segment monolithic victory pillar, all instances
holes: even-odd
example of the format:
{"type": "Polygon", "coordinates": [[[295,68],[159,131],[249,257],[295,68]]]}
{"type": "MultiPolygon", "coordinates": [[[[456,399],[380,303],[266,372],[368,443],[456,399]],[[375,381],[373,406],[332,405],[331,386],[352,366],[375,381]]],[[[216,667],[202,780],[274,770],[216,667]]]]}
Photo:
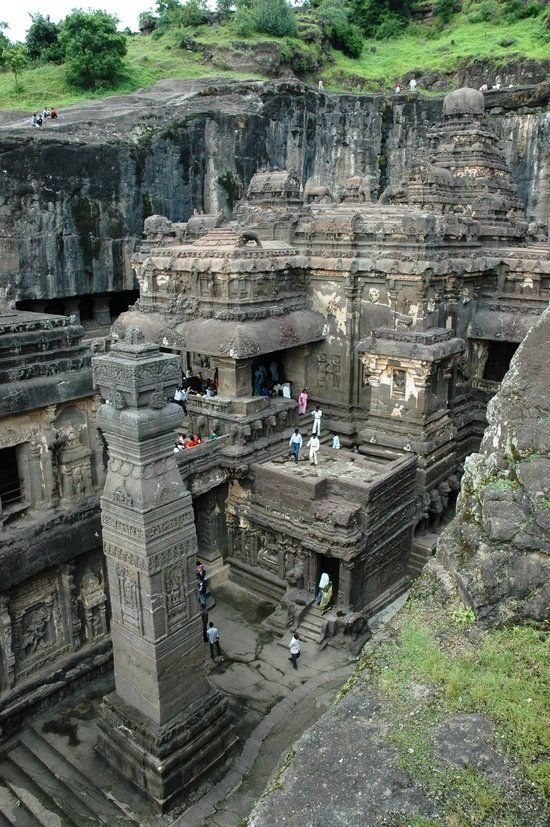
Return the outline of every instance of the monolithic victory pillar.
{"type": "Polygon", "coordinates": [[[97,750],[119,774],[132,782],[163,809],[221,759],[236,740],[225,700],[207,681],[204,665],[204,648],[196,585],[195,561],[197,545],[191,496],[184,486],[173,453],[174,431],[182,419],[181,408],[167,401],[181,376],[177,359],[160,352],[156,345],[144,344],[142,331],[134,327],[127,330],[125,341],[115,344],[110,353],[93,359],[94,382],[107,402],[98,409],[97,420],[108,442],[109,462],[104,491],[101,501],[104,551],[107,560],[112,617],[111,625],[116,690],[103,699],[97,750]]]}

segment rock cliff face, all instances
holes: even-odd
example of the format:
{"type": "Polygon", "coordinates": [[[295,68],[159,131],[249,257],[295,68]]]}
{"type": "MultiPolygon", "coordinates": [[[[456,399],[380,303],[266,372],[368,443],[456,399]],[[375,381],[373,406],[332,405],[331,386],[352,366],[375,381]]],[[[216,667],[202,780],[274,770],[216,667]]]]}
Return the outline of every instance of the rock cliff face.
{"type": "MultiPolygon", "coordinates": [[[[303,183],[310,177],[331,187],[352,175],[367,174],[378,180],[379,194],[390,184],[398,184],[422,144],[427,130],[441,115],[442,99],[410,94],[385,96],[319,94],[296,82],[207,85],[206,81],[164,81],[141,93],[65,110],[58,121],[37,130],[18,112],[6,117],[0,129],[0,296],[9,301],[79,295],[129,289],[134,285],[130,259],[146,216],[157,212],[174,221],[185,221],[195,209],[206,212],[229,211],[258,169],[264,167],[294,169],[303,183]]],[[[508,160],[526,206],[528,218],[546,225],[549,205],[548,146],[550,142],[550,118],[543,112],[549,86],[494,92],[486,96],[487,115],[507,144],[508,160]]]]}
{"type": "Polygon", "coordinates": [[[471,455],[466,461],[456,518],[439,540],[439,554],[453,574],[464,597],[473,605],[479,621],[543,620],[547,614],[550,596],[548,555],[550,551],[550,367],[548,357],[550,350],[550,308],[527,336],[515,355],[499,392],[489,403],[487,415],[489,423],[479,453],[471,455]]]}

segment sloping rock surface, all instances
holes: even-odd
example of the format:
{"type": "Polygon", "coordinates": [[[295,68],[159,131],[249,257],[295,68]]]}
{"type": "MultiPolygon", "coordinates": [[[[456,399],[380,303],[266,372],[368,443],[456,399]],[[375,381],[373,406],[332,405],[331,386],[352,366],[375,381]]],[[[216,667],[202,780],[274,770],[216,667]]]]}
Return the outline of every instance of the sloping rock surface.
{"type": "Polygon", "coordinates": [[[542,621],[547,615],[550,596],[549,566],[550,540],[550,308],[527,336],[516,353],[499,392],[488,405],[488,427],[478,453],[467,458],[456,517],[439,541],[439,555],[453,574],[463,595],[475,610],[478,620],[496,622],[512,620],[518,622],[529,620],[542,621]]]}

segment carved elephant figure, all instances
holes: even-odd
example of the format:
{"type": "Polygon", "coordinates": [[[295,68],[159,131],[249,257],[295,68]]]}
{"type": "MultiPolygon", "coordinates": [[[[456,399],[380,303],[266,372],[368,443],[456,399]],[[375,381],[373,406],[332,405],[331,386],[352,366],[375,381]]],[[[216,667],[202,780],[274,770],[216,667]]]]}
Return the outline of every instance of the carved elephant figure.
{"type": "Polygon", "coordinates": [[[306,204],[312,201],[318,201],[327,196],[331,201],[335,201],[328,186],[313,184],[312,179],[307,180],[304,190],[304,203],[306,204]]]}

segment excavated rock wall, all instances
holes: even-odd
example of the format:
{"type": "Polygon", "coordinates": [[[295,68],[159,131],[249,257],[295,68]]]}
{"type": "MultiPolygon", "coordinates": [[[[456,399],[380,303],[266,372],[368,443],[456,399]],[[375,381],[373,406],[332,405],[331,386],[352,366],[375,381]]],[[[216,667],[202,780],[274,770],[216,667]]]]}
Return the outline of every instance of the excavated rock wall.
{"type": "Polygon", "coordinates": [[[527,336],[516,353],[499,392],[489,403],[487,415],[489,424],[478,453],[467,458],[456,518],[440,538],[439,554],[454,576],[463,595],[473,607],[479,620],[495,622],[509,621],[545,620],[550,603],[550,461],[550,313],[549,308],[527,336]]]}
{"type": "MultiPolygon", "coordinates": [[[[57,124],[36,131],[20,116],[6,119],[0,130],[0,297],[9,301],[59,297],[124,290],[134,287],[130,260],[146,216],[157,212],[174,221],[185,221],[195,210],[207,212],[228,211],[240,197],[255,172],[265,166],[294,169],[304,183],[309,177],[334,189],[336,183],[356,174],[373,174],[378,180],[380,194],[389,183],[397,184],[410,165],[429,128],[441,115],[442,98],[427,98],[417,94],[385,96],[319,94],[295,82],[206,85],[202,82],[166,81],[137,95],[66,110],[57,124]]],[[[549,209],[549,169],[550,117],[543,111],[549,88],[541,86],[488,94],[486,102],[488,116],[506,144],[507,156],[530,219],[545,224],[549,209]]]]}

